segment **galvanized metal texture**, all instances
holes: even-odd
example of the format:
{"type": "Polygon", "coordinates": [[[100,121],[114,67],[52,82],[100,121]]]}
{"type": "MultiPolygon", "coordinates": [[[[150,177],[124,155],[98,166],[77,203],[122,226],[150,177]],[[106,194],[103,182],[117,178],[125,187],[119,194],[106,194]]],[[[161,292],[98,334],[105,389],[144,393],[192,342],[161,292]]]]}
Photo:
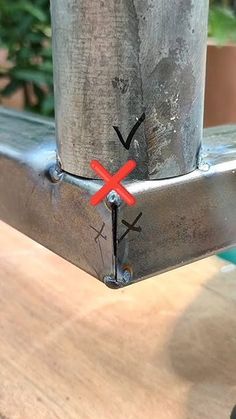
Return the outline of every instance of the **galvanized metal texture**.
{"type": "Polygon", "coordinates": [[[191,172],[195,169],[202,136],[203,104],[208,6],[208,0],[108,0],[51,0],[54,52],[54,72],[56,103],[56,118],[59,158],[64,170],[75,175],[90,178],[96,177],[88,165],[92,159],[97,159],[111,171],[115,171],[131,157],[138,163],[137,168],[129,177],[135,179],[158,179],[174,177],[191,172]]]}
{"type": "Polygon", "coordinates": [[[130,184],[129,191],[135,195],[137,202],[135,207],[119,207],[117,225],[118,245],[118,265],[129,267],[133,274],[131,283],[185,264],[216,253],[220,250],[236,244],[236,126],[231,127],[222,127],[206,130],[203,146],[199,162],[199,169],[190,174],[173,179],[156,181],[146,181],[130,184]]]}
{"type": "Polygon", "coordinates": [[[0,218],[6,222],[86,271],[113,287],[124,286],[217,252],[236,243],[236,127],[232,127],[207,130],[199,163],[200,168],[192,173],[173,179],[124,183],[126,187],[137,199],[137,204],[133,207],[115,204],[113,195],[110,206],[104,201],[96,207],[90,206],[89,199],[104,183],[97,180],[88,180],[63,173],[55,169],[56,161],[56,147],[53,123],[22,114],[0,110],[0,218]]]}
{"type": "Polygon", "coordinates": [[[115,274],[114,269],[112,225],[112,214],[105,204],[95,208],[89,204],[90,193],[95,193],[102,183],[98,181],[92,181],[76,178],[66,174],[57,182],[51,180],[49,171],[56,163],[56,148],[54,124],[27,115],[1,109],[0,114],[0,218],[4,221],[33,239],[94,276],[102,280],[106,274],[115,274]],[[96,240],[100,230],[102,230],[102,236],[96,240]]]}

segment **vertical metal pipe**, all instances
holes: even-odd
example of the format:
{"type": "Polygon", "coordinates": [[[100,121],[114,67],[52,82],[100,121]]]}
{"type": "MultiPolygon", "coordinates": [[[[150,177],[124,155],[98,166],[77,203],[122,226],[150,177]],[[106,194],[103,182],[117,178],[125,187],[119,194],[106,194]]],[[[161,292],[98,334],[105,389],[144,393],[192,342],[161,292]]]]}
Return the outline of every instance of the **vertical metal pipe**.
{"type": "Polygon", "coordinates": [[[160,179],[185,174],[195,169],[202,136],[206,45],[208,6],[208,0],[51,0],[54,53],[54,67],[57,135],[59,159],[64,170],[75,175],[91,178],[96,178],[90,167],[90,160],[97,159],[112,173],[130,158],[135,159],[138,165],[131,177],[138,179],[160,179]],[[129,134],[139,119],[134,136],[129,134]],[[121,144],[129,138],[132,144],[121,144]]]}

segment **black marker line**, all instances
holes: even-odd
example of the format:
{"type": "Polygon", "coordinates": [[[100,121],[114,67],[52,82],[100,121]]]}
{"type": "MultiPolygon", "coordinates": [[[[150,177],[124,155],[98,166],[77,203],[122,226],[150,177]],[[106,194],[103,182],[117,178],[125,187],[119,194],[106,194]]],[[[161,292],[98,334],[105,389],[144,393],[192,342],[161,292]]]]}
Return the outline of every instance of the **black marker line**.
{"type": "Polygon", "coordinates": [[[113,242],[113,248],[115,267],[115,272],[114,274],[116,280],[117,278],[117,270],[118,258],[117,249],[118,245],[117,230],[118,209],[117,205],[113,205],[112,208],[112,224],[113,242]]]}
{"type": "Polygon", "coordinates": [[[140,227],[136,227],[132,224],[130,224],[124,220],[122,220],[123,225],[125,225],[130,231],[141,232],[142,230],[143,229],[139,226],[140,227]]]}
{"type": "Polygon", "coordinates": [[[119,244],[126,236],[130,231],[135,231],[141,233],[142,229],[141,226],[137,227],[135,227],[135,226],[140,218],[142,217],[142,211],[136,218],[132,224],[131,222],[131,224],[124,220],[122,220],[122,223],[128,228],[124,234],[122,235],[118,241],[119,244]]]}
{"type": "Polygon", "coordinates": [[[118,127],[117,126],[113,126],[113,127],[117,134],[120,141],[127,151],[128,149],[129,151],[131,144],[131,142],[134,136],[140,125],[144,122],[145,118],[145,114],[144,112],[132,129],[126,141],[124,140],[122,135],[118,127]]]}
{"type": "Polygon", "coordinates": [[[99,230],[98,230],[94,227],[90,225],[90,228],[94,230],[97,234],[97,235],[94,239],[95,243],[98,244],[99,249],[103,265],[103,268],[105,265],[102,251],[102,247],[100,241],[100,237],[105,240],[107,240],[107,236],[103,235],[102,233],[104,229],[105,225],[105,223],[104,222],[99,232],[99,230]]]}
{"type": "Polygon", "coordinates": [[[94,230],[97,234],[98,232],[98,234],[94,239],[97,244],[98,239],[101,237],[105,240],[107,240],[107,236],[104,236],[102,233],[104,229],[105,225],[105,224],[104,222],[100,231],[99,231],[94,227],[90,225],[90,228],[94,230]]]}
{"type": "Polygon", "coordinates": [[[97,240],[100,252],[103,265],[104,268],[105,265],[103,255],[101,246],[100,239],[98,239],[98,242],[97,240]]]}

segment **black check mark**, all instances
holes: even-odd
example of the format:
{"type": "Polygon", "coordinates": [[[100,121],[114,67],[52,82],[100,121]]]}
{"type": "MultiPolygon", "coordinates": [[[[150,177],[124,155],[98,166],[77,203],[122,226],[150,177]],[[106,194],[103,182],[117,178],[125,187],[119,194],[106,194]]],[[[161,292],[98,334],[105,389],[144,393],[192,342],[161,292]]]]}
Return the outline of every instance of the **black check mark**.
{"type": "Polygon", "coordinates": [[[117,126],[113,126],[113,127],[117,134],[120,141],[124,147],[128,150],[130,149],[131,142],[134,136],[140,125],[144,122],[145,118],[145,113],[143,113],[141,117],[138,120],[132,129],[126,141],[123,138],[122,134],[121,134],[119,129],[117,126]]]}

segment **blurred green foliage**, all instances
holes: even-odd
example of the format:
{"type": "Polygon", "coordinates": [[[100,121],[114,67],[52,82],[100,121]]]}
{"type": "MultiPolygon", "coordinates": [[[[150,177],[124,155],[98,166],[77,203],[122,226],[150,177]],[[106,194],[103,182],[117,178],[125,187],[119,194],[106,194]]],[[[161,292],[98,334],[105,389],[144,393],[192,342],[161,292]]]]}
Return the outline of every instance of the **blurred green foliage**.
{"type": "Polygon", "coordinates": [[[7,77],[10,79],[8,85],[0,91],[0,95],[5,96],[9,96],[19,88],[23,88],[25,100],[26,109],[50,116],[53,115],[54,104],[53,101],[53,78],[50,15],[50,7],[49,0],[0,0],[0,48],[6,48],[8,51],[8,59],[11,65],[6,68],[0,66],[0,78],[7,77]]]}
{"type": "Polygon", "coordinates": [[[223,45],[229,42],[236,42],[236,0],[210,0],[209,26],[209,36],[215,39],[215,40],[219,45],[223,45]]]}

